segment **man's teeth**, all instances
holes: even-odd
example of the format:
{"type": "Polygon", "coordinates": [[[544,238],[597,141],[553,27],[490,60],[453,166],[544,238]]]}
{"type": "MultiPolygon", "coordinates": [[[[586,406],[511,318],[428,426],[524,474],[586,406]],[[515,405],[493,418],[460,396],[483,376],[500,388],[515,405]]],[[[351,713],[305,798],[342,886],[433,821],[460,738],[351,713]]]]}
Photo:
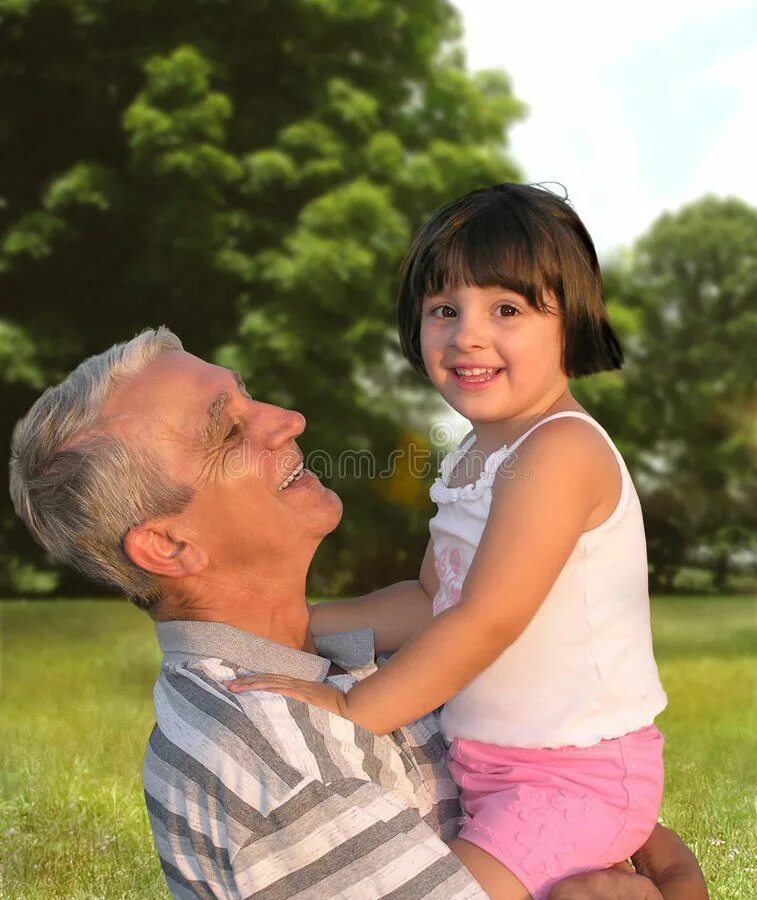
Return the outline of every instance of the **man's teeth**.
{"type": "Polygon", "coordinates": [[[300,463],[297,467],[278,488],[279,491],[286,489],[291,484],[301,478],[304,470],[304,464],[300,463]]]}
{"type": "Polygon", "coordinates": [[[486,374],[493,374],[497,372],[498,368],[472,368],[468,369],[456,368],[455,370],[458,375],[465,376],[476,376],[486,374]]]}

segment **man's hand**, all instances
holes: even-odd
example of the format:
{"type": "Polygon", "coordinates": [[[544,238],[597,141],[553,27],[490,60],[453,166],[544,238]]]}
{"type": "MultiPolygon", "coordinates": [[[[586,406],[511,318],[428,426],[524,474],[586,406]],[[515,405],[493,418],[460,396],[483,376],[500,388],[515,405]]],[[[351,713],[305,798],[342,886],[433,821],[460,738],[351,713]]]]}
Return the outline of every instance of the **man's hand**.
{"type": "Polygon", "coordinates": [[[278,693],[310,704],[319,707],[339,716],[347,718],[345,695],[340,691],[322,683],[292,678],[287,676],[267,674],[243,677],[223,682],[231,692],[238,693],[249,691],[266,691],[278,693]]]}
{"type": "Polygon", "coordinates": [[[633,858],[635,872],[626,864],[620,864],[606,870],[587,873],[567,879],[554,887],[549,895],[549,900],[661,900],[708,900],[708,893],[701,870],[694,856],[676,833],[657,824],[648,840],[633,858]]]}
{"type": "Polygon", "coordinates": [[[632,858],[637,871],[653,881],[666,900],[708,900],[708,892],[702,871],[694,855],[675,832],[658,824],[645,844],[632,858]]]}
{"type": "Polygon", "coordinates": [[[549,894],[549,900],[662,900],[663,896],[650,880],[632,871],[630,866],[621,867],[617,866],[606,870],[591,872],[569,878],[556,885],[549,894]]]}

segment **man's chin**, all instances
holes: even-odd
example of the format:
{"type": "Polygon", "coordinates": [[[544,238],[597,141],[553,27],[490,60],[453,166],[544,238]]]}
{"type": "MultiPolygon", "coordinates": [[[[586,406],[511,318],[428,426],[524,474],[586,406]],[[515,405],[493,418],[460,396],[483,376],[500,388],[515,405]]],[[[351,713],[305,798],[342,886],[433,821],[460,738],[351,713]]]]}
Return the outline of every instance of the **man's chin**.
{"type": "Polygon", "coordinates": [[[328,534],[334,531],[341,521],[343,513],[343,505],[341,499],[333,490],[326,488],[325,492],[328,498],[329,507],[327,521],[324,526],[328,529],[323,534],[328,534]]]}

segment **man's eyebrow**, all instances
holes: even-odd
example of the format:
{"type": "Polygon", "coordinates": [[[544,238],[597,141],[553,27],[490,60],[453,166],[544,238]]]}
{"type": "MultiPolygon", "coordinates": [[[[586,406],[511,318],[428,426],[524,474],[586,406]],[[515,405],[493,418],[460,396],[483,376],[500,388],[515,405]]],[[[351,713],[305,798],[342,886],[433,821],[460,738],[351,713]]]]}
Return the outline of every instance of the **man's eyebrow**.
{"type": "Polygon", "coordinates": [[[246,386],[241,374],[237,371],[233,369],[229,369],[230,374],[234,377],[236,383],[241,392],[246,392],[246,386]]]}
{"type": "MultiPolygon", "coordinates": [[[[230,397],[228,392],[222,391],[208,404],[206,415],[200,436],[202,447],[208,447],[216,443],[222,429],[223,414],[230,397]]],[[[235,370],[229,370],[235,381],[240,392],[246,392],[244,382],[240,373],[235,370]]]]}

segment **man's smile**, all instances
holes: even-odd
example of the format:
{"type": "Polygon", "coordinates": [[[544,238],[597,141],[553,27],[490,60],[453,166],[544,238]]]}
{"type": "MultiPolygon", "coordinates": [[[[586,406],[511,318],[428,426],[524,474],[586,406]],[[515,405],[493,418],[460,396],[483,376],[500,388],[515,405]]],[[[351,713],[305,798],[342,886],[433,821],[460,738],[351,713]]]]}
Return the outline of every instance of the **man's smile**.
{"type": "Polygon", "coordinates": [[[304,469],[304,463],[301,461],[295,468],[279,486],[278,489],[280,491],[284,490],[297,480],[302,477],[304,469]]]}

